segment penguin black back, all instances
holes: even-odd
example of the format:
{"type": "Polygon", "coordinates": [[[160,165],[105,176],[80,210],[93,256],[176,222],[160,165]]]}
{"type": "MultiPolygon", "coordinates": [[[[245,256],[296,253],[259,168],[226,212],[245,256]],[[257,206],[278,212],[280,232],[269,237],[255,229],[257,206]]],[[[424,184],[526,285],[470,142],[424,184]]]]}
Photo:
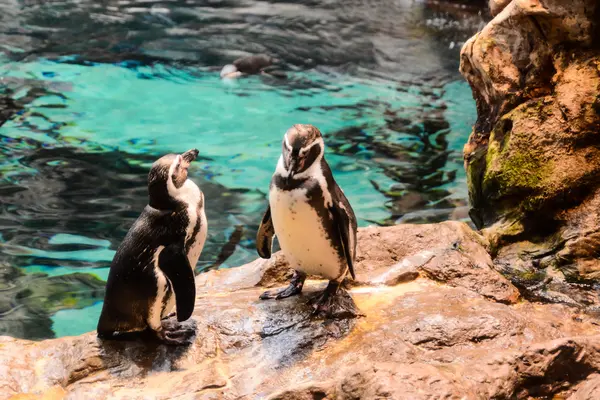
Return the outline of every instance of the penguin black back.
{"type": "Polygon", "coordinates": [[[204,197],[201,191],[188,177],[188,165],[197,157],[198,151],[194,149],[180,155],[168,154],[154,163],[148,176],[149,203],[135,222],[118,248],[111,265],[106,288],[105,299],[97,330],[100,337],[111,337],[123,333],[142,331],[149,328],[155,331],[159,338],[171,344],[182,344],[181,340],[174,337],[179,331],[175,330],[166,331],[161,321],[176,304],[178,321],[184,321],[192,315],[195,298],[195,283],[193,270],[206,239],[207,225],[204,209],[204,197]]]}

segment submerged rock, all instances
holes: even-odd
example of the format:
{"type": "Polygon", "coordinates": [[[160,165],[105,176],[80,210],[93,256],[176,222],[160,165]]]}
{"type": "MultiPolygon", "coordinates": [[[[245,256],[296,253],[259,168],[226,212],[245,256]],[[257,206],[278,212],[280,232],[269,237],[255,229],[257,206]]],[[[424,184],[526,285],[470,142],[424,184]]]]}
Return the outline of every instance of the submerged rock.
{"type": "Polygon", "coordinates": [[[77,309],[91,306],[98,301],[102,301],[105,283],[91,274],[81,273],[51,277],[42,273],[25,274],[18,268],[0,264],[0,334],[37,339],[54,337],[51,316],[58,311],[65,309],[77,309]]]}
{"type": "Polygon", "coordinates": [[[492,12],[497,15],[484,29],[465,44],[461,53],[461,71],[472,87],[478,110],[478,119],[464,151],[471,204],[470,215],[477,226],[489,240],[497,268],[505,273],[531,297],[570,303],[596,311],[600,305],[597,286],[600,278],[600,236],[597,231],[600,224],[600,157],[598,134],[600,127],[600,54],[596,44],[600,34],[600,5],[596,0],[559,1],[492,1],[492,12]]]}
{"type": "Polygon", "coordinates": [[[197,335],[191,347],[172,348],[155,341],[101,341],[93,334],[34,342],[0,336],[0,399],[6,399],[18,393],[28,393],[29,398],[55,398],[172,399],[359,399],[388,398],[397,399],[454,398],[469,399],[541,397],[569,391],[583,395],[595,387],[600,363],[600,331],[598,322],[563,305],[515,302],[516,289],[492,269],[483,239],[462,223],[433,224],[360,229],[357,270],[358,280],[349,291],[365,316],[357,319],[324,320],[311,318],[307,297],[327,284],[323,281],[308,280],[303,295],[278,301],[258,301],[258,297],[265,287],[286,283],[289,268],[279,252],[270,260],[259,260],[241,267],[207,272],[196,279],[198,292],[193,319],[186,323],[196,325],[197,335]],[[399,279],[381,279],[382,275],[395,276],[399,279]]]}

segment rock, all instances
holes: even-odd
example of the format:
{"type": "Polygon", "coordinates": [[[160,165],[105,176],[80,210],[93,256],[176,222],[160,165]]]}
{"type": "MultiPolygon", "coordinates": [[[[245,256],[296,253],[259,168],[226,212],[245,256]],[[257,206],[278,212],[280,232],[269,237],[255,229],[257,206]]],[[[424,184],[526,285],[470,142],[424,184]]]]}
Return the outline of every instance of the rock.
{"type": "Polygon", "coordinates": [[[595,309],[600,305],[593,283],[600,279],[600,236],[597,232],[600,221],[600,153],[597,135],[600,124],[600,52],[592,45],[600,36],[600,7],[596,0],[561,1],[515,0],[510,2],[490,1],[491,13],[499,13],[482,31],[466,42],[461,51],[461,71],[470,84],[477,104],[478,118],[464,151],[471,207],[470,216],[489,242],[495,265],[515,282],[530,281],[529,277],[536,277],[533,288],[523,287],[545,298],[595,309]]]}
{"type": "Polygon", "coordinates": [[[37,342],[0,336],[0,399],[82,398],[141,399],[315,399],[404,398],[419,399],[438,398],[461,399],[542,397],[577,389],[582,394],[591,389],[580,383],[600,369],[600,331],[597,321],[564,305],[508,301],[513,290],[507,281],[501,291],[484,248],[485,241],[464,224],[451,222],[442,224],[360,229],[358,279],[350,291],[364,318],[328,320],[311,318],[307,297],[324,288],[327,282],[308,279],[302,296],[276,301],[258,301],[259,294],[268,286],[285,281],[288,268],[281,254],[233,269],[207,272],[197,278],[197,296],[193,318],[184,323],[196,327],[197,335],[189,347],[168,347],[155,340],[101,341],[92,333],[37,342]],[[414,270],[420,276],[409,282],[399,278],[414,270]],[[387,270],[398,278],[374,280],[387,270]],[[469,276],[483,288],[466,283],[469,276]],[[483,289],[486,279],[496,282],[483,289]]]}
{"type": "MultiPolygon", "coordinates": [[[[355,269],[358,280],[346,282],[352,285],[392,285],[416,279],[421,274],[437,281],[468,288],[497,301],[507,303],[517,302],[519,295],[518,290],[505,278],[493,269],[492,261],[485,248],[487,241],[462,222],[449,221],[444,223],[415,225],[406,224],[383,228],[377,227],[361,228],[358,232],[358,242],[355,269]]],[[[270,287],[287,284],[293,273],[281,252],[277,252],[268,260],[259,259],[250,264],[252,268],[238,268],[216,271],[212,274],[204,274],[198,277],[198,284],[203,286],[221,290],[238,290],[257,286],[270,287]]]]}
{"type": "Polygon", "coordinates": [[[566,400],[587,400],[592,399],[600,393],[600,374],[594,373],[589,376],[585,381],[580,384],[574,389],[572,393],[566,400]]]}
{"type": "Polygon", "coordinates": [[[488,7],[489,5],[490,12],[493,17],[494,17],[500,13],[512,0],[489,0],[488,7]]]}
{"type": "Polygon", "coordinates": [[[462,222],[449,221],[444,223],[423,225],[400,225],[384,228],[371,227],[359,230],[356,272],[358,282],[374,284],[383,282],[401,282],[409,271],[418,272],[434,280],[454,286],[465,287],[500,302],[515,303],[519,296],[518,292],[507,280],[494,270],[491,259],[485,248],[487,242],[462,222]]]}
{"type": "Polygon", "coordinates": [[[541,344],[534,344],[521,351],[515,351],[511,354],[499,354],[493,357],[483,366],[481,371],[465,371],[465,378],[474,382],[482,398],[521,398],[542,397],[561,392],[568,387],[585,379],[592,373],[598,370],[598,362],[600,354],[599,336],[585,337],[557,339],[541,344]],[[494,368],[492,375],[483,371],[490,367],[494,368]],[[489,383],[492,377],[493,384],[485,388],[485,383],[489,383]]]}

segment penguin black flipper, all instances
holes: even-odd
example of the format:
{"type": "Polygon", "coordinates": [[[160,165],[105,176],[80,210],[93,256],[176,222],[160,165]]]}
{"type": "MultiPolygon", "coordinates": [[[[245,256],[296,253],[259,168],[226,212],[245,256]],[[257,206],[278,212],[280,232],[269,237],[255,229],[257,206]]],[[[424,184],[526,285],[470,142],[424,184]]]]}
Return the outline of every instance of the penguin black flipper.
{"type": "Polygon", "coordinates": [[[266,210],[257,233],[256,242],[256,246],[258,254],[263,258],[268,259],[271,257],[272,242],[275,232],[271,216],[271,210],[269,205],[266,210]]]}
{"type": "Polygon", "coordinates": [[[193,312],[194,308],[196,291],[195,284],[195,278],[182,244],[171,244],[163,249],[160,253],[158,263],[159,268],[167,277],[173,286],[173,290],[175,294],[177,318],[180,322],[189,319],[193,312]]]}
{"type": "Polygon", "coordinates": [[[330,212],[332,213],[334,221],[338,231],[349,271],[353,279],[356,279],[354,270],[351,246],[351,231],[350,216],[348,215],[346,210],[341,201],[338,205],[334,204],[330,207],[330,212]]]}

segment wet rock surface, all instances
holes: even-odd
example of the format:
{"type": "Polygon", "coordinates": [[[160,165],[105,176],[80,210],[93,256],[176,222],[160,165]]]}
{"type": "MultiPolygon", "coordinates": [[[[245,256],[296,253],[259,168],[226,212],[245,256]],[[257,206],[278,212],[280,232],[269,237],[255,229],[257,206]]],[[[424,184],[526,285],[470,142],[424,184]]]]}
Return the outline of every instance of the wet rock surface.
{"type": "Polygon", "coordinates": [[[490,1],[493,20],[463,46],[461,54],[461,72],[470,83],[477,104],[478,118],[464,151],[471,207],[470,216],[489,241],[497,270],[509,277],[529,298],[572,304],[596,313],[600,304],[598,280],[600,276],[600,237],[598,230],[600,219],[600,154],[597,135],[600,125],[600,57],[597,44],[600,34],[600,5],[595,0],[559,1],[490,1]]]}
{"type": "Polygon", "coordinates": [[[596,387],[600,361],[600,322],[565,305],[531,303],[513,298],[516,289],[493,270],[482,239],[461,223],[453,223],[361,229],[356,270],[359,281],[349,285],[351,294],[364,318],[327,320],[310,318],[309,297],[326,286],[326,282],[308,279],[303,295],[274,302],[257,300],[264,287],[284,284],[290,271],[279,252],[272,261],[260,260],[235,269],[211,271],[197,277],[197,298],[193,318],[185,323],[196,326],[197,335],[190,347],[168,347],[153,340],[101,341],[93,334],[34,342],[0,336],[0,399],[23,393],[29,396],[13,398],[216,399],[289,399],[453,398],[472,399],[536,397],[564,393],[580,399],[596,387]],[[396,274],[399,265],[406,266],[401,279],[379,279],[382,273],[396,274]],[[494,290],[481,288],[496,275],[494,290]],[[406,269],[414,269],[414,274],[406,278],[406,269]],[[470,276],[469,285],[459,278],[470,276]]]}

